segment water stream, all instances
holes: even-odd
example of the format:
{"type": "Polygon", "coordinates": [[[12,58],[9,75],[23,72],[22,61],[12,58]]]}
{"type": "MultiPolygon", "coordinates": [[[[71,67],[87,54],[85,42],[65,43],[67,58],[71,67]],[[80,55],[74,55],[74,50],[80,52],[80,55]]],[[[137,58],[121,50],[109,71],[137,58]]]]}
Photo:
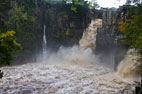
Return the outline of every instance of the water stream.
{"type": "Polygon", "coordinates": [[[83,36],[80,42],[80,46],[75,46],[67,48],[63,47],[60,47],[59,51],[56,53],[47,53],[46,29],[46,27],[44,24],[43,36],[43,56],[44,61],[34,63],[30,64],[31,63],[18,66],[9,66],[1,68],[4,72],[5,73],[3,79],[0,80],[0,94],[133,94],[132,90],[134,90],[134,85],[135,87],[134,81],[133,79],[125,78],[121,77],[120,72],[116,72],[109,68],[102,65],[101,64],[98,58],[93,53],[92,45],[93,46],[95,45],[95,41],[94,37],[96,36],[97,28],[96,26],[101,26],[100,20],[95,20],[97,21],[92,21],[92,22],[88,30],[89,32],[86,31],[83,36]],[[48,57],[46,56],[50,54],[48,57]],[[92,37],[89,36],[94,36],[92,37]],[[88,43],[89,40],[89,45],[88,43]]]}
{"type": "Polygon", "coordinates": [[[43,60],[45,60],[46,59],[48,54],[47,51],[47,45],[46,32],[46,25],[44,25],[43,34],[43,48],[42,46],[43,50],[43,60]]]}
{"type": "Polygon", "coordinates": [[[126,92],[123,94],[133,94],[131,90],[135,89],[134,88],[134,84],[133,80],[129,79],[124,79],[115,72],[109,68],[105,67],[98,63],[99,61],[95,57],[90,50],[91,49],[82,50],[77,46],[73,46],[75,47],[67,48],[61,48],[56,54],[52,54],[46,61],[30,64],[31,63],[18,66],[8,67],[3,67],[2,69],[5,73],[3,78],[0,82],[0,94],[121,94],[121,92],[126,92]]]}

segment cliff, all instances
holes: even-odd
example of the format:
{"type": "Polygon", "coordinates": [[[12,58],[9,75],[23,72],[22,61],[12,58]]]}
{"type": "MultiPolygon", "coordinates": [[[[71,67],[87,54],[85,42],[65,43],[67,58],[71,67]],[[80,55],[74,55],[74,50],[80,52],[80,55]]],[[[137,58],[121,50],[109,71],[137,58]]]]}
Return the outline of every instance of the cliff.
{"type": "Polygon", "coordinates": [[[97,33],[96,40],[96,51],[95,49],[96,54],[100,56],[100,60],[108,65],[108,64],[115,68],[118,64],[124,57],[127,51],[127,47],[123,45],[122,45],[121,41],[123,38],[123,33],[121,33],[118,29],[118,24],[120,20],[121,22],[124,18],[124,15],[122,9],[115,9],[111,8],[113,9],[105,9],[103,10],[102,21],[102,28],[99,28],[97,33]]]}
{"type": "MultiPolygon", "coordinates": [[[[37,14],[37,18],[42,28],[45,24],[47,28],[46,30],[46,34],[47,38],[48,49],[52,50],[57,50],[61,45],[66,46],[71,46],[75,44],[78,44],[79,41],[82,36],[83,32],[88,26],[88,25],[91,21],[91,18],[89,16],[89,10],[88,13],[82,14],[79,12],[83,10],[83,8],[82,8],[76,13],[70,10],[69,5],[59,4],[53,4],[43,3],[39,3],[39,10],[37,14]]],[[[43,33],[42,31],[41,35],[43,33]]]]}

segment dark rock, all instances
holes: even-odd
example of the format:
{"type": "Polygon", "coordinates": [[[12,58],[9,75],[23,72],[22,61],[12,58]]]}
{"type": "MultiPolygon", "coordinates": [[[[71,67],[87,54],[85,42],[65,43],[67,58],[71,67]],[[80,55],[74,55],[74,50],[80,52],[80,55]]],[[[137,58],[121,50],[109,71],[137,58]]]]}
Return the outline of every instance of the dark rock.
{"type": "Polygon", "coordinates": [[[123,37],[120,36],[123,36],[123,33],[120,32],[117,27],[118,27],[118,22],[122,20],[123,18],[122,11],[119,9],[115,9],[111,8],[113,9],[105,9],[103,12],[102,18],[103,24],[102,28],[99,28],[98,31],[96,39],[96,54],[98,54],[100,56],[101,60],[101,62],[103,62],[107,64],[108,65],[109,63],[109,67],[111,64],[115,69],[118,64],[123,58],[127,50],[127,47],[123,46],[120,41],[123,37]]]}
{"type": "MultiPolygon", "coordinates": [[[[46,33],[47,37],[48,49],[53,50],[57,50],[61,45],[66,46],[73,46],[74,44],[78,44],[80,39],[81,39],[83,33],[85,29],[91,21],[91,17],[90,19],[89,14],[83,15],[81,15],[77,13],[72,13],[70,10],[66,10],[64,5],[55,4],[41,3],[40,1],[39,6],[39,11],[36,18],[39,22],[42,28],[45,24],[46,26],[46,33]]],[[[42,32],[41,33],[42,35],[42,32]]]]}

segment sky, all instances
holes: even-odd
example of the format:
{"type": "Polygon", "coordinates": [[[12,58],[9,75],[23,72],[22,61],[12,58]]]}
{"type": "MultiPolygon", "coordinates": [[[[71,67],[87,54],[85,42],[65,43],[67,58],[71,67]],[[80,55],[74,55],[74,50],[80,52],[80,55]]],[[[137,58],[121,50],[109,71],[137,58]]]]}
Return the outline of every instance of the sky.
{"type": "Polygon", "coordinates": [[[122,5],[126,3],[126,0],[88,0],[90,1],[94,1],[92,2],[96,1],[99,5],[100,7],[109,8],[113,7],[117,8],[122,5]]]}

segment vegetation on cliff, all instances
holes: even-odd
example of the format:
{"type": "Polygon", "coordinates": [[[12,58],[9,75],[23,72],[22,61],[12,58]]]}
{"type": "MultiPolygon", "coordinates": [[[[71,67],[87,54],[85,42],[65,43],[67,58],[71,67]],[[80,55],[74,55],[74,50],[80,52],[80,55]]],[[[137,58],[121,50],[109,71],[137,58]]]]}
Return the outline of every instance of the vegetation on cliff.
{"type": "Polygon", "coordinates": [[[128,45],[130,45],[133,49],[134,47],[136,51],[140,56],[141,59],[142,57],[142,4],[137,3],[135,6],[126,6],[126,12],[127,18],[125,22],[121,22],[120,31],[124,32],[124,42],[128,45]]]}
{"type": "MultiPolygon", "coordinates": [[[[13,50],[11,51],[12,53],[9,58],[7,62],[3,62],[3,64],[10,64],[10,62],[12,54],[15,59],[17,58],[22,61],[35,54],[35,49],[38,48],[38,44],[37,42],[41,41],[42,38],[41,37],[42,34],[38,34],[41,33],[42,29],[41,30],[42,25],[39,21],[38,14],[41,10],[40,7],[41,9],[42,4],[46,3],[48,7],[51,8],[50,10],[53,11],[55,9],[50,7],[54,6],[52,7],[57,6],[58,8],[54,7],[59,11],[61,11],[65,12],[66,15],[63,16],[64,19],[69,19],[71,20],[75,18],[82,20],[85,18],[85,20],[90,10],[90,8],[89,8],[91,3],[86,2],[88,1],[80,0],[75,0],[71,1],[67,0],[60,0],[60,2],[54,3],[50,2],[53,0],[43,0],[39,1],[35,0],[1,0],[0,3],[0,29],[1,35],[6,34],[10,34],[8,33],[4,33],[10,30],[13,30],[17,33],[11,33],[13,34],[13,39],[16,38],[17,42],[21,44],[22,48],[18,53],[13,52],[13,50]],[[15,34],[15,37],[14,35],[15,34]]],[[[67,27],[64,34],[62,32],[62,36],[60,33],[61,33],[59,28],[58,27],[56,31],[57,32],[51,31],[54,32],[54,36],[58,36],[61,38],[65,38],[70,36],[71,32],[70,28],[67,27]],[[67,37],[64,37],[65,36],[67,37]]],[[[51,15],[53,15],[52,13],[51,15]]],[[[2,50],[1,51],[2,53],[2,50]]]]}

